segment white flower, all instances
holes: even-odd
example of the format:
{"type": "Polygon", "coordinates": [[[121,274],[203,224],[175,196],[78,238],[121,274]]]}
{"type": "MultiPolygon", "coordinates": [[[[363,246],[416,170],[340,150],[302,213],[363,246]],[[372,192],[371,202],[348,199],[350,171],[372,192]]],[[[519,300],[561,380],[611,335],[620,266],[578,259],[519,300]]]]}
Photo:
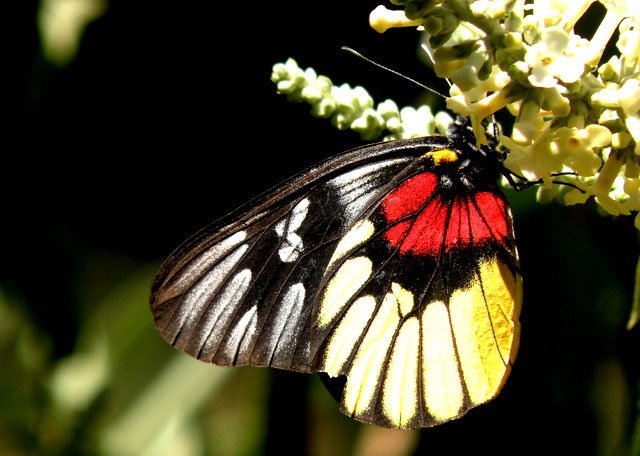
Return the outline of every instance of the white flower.
{"type": "MultiPolygon", "coordinates": [[[[531,181],[535,181],[541,178],[547,185],[552,179],[551,175],[562,171],[564,155],[555,147],[551,147],[551,143],[547,140],[540,140],[529,146],[523,146],[517,143],[510,138],[501,135],[500,142],[511,151],[504,162],[507,168],[531,181]]],[[[547,136],[549,131],[543,136],[547,136]]]]}
{"type": "Polygon", "coordinates": [[[434,121],[434,117],[431,110],[428,106],[420,106],[417,110],[411,107],[406,107],[401,109],[400,113],[404,129],[402,133],[402,138],[409,138],[426,136],[433,133],[435,128],[434,121]]]}
{"type": "Polygon", "coordinates": [[[525,55],[525,61],[529,66],[531,70],[528,79],[533,86],[548,88],[555,86],[558,79],[566,83],[576,82],[581,76],[584,71],[584,65],[582,61],[574,56],[570,57],[564,54],[570,42],[570,35],[559,26],[553,26],[547,28],[542,31],[541,38],[539,42],[529,47],[525,55]]]}
{"type": "Polygon", "coordinates": [[[602,161],[596,153],[597,150],[611,143],[611,133],[606,127],[599,125],[590,125],[583,129],[562,127],[557,130],[555,136],[554,145],[565,154],[564,164],[583,177],[593,176],[602,165],[602,161]]]}
{"type": "Polygon", "coordinates": [[[563,14],[567,7],[566,2],[555,0],[534,0],[532,6],[531,4],[527,5],[533,12],[540,22],[546,26],[555,25],[559,23],[562,19],[563,14]]]}
{"type": "Polygon", "coordinates": [[[629,115],[637,112],[640,108],[640,82],[636,79],[627,79],[620,88],[617,84],[609,84],[608,88],[597,91],[591,97],[591,101],[605,107],[622,108],[625,114],[629,115]]]}

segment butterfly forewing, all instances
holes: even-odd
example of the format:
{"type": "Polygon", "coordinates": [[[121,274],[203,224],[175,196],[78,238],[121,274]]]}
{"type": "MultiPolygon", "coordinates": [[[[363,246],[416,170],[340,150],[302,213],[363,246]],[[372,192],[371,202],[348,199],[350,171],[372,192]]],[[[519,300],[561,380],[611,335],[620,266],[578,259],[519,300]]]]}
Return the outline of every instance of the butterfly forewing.
{"type": "Polygon", "coordinates": [[[240,210],[206,228],[178,248],[162,266],[154,282],[151,303],[157,327],[165,339],[178,348],[200,359],[222,365],[243,365],[272,366],[303,371],[313,371],[309,354],[310,310],[326,266],[338,242],[360,213],[421,153],[435,141],[427,139],[420,141],[405,141],[399,148],[391,149],[374,146],[358,149],[337,157],[294,178],[245,206],[246,210],[240,210]]]}
{"type": "Polygon", "coordinates": [[[305,372],[327,372],[331,377],[346,376],[341,398],[341,410],[358,420],[396,428],[421,428],[452,419],[495,396],[507,377],[518,344],[521,285],[510,211],[492,173],[488,179],[477,167],[470,167],[465,144],[438,136],[363,147],[338,156],[286,182],[190,238],[162,266],[153,284],[151,306],[159,331],[169,343],[199,359],[223,366],[240,365],[269,366],[305,372]]]}

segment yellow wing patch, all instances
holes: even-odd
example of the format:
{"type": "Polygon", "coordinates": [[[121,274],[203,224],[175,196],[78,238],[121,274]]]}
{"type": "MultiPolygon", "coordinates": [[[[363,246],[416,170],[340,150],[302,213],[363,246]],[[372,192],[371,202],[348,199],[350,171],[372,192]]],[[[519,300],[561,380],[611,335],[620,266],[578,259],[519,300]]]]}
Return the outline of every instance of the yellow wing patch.
{"type": "Polygon", "coordinates": [[[512,363],[517,353],[520,329],[519,320],[522,298],[522,281],[520,275],[514,276],[504,263],[497,261],[483,263],[480,269],[480,275],[482,286],[494,333],[502,359],[506,363],[512,363]]]}
{"type": "Polygon", "coordinates": [[[356,417],[365,412],[372,402],[378,392],[378,388],[384,372],[387,353],[392,343],[394,334],[398,326],[399,318],[395,299],[392,294],[387,294],[384,299],[365,336],[359,347],[354,360],[348,373],[344,393],[343,404],[348,412],[356,417]]]}
{"type": "Polygon", "coordinates": [[[403,317],[410,313],[413,309],[414,305],[414,298],[413,294],[409,291],[403,288],[399,283],[393,282],[391,286],[391,290],[399,305],[400,312],[403,317]]]}
{"type": "Polygon", "coordinates": [[[371,296],[365,296],[356,300],[347,312],[334,332],[327,349],[324,364],[324,368],[327,374],[333,377],[340,375],[343,366],[350,356],[357,342],[370,318],[373,313],[376,304],[375,299],[371,296]]]}
{"type": "Polygon", "coordinates": [[[370,220],[363,219],[352,227],[339,242],[328,264],[327,269],[328,269],[338,260],[355,248],[368,240],[374,234],[374,225],[370,220]]]}
{"type": "Polygon", "coordinates": [[[427,157],[430,157],[435,165],[440,165],[444,163],[452,163],[458,161],[458,154],[454,150],[450,149],[438,149],[440,150],[431,151],[424,155],[427,157]]]}
{"type": "Polygon", "coordinates": [[[520,277],[515,275],[500,260],[494,259],[482,263],[475,281],[469,289],[455,291],[450,300],[449,309],[460,365],[470,401],[474,405],[486,402],[495,396],[501,388],[510,369],[509,363],[515,355],[519,333],[518,319],[521,301],[520,277]]]}
{"type": "Polygon", "coordinates": [[[423,367],[423,389],[424,401],[428,412],[438,421],[444,421],[458,415],[463,404],[464,396],[463,386],[460,381],[460,376],[449,315],[446,305],[440,300],[427,305],[422,315],[423,335],[422,341],[423,367]]]}
{"type": "Polygon", "coordinates": [[[371,260],[365,257],[356,257],[346,260],[335,273],[328,284],[321,303],[318,323],[320,327],[326,326],[338,315],[353,296],[366,281],[372,273],[372,264],[371,260]]]}
{"type": "Polygon", "coordinates": [[[395,426],[402,428],[407,426],[416,413],[418,404],[418,372],[419,350],[419,324],[416,317],[411,317],[402,324],[394,345],[389,363],[386,368],[387,372],[384,385],[382,402],[384,413],[395,426]]]}
{"type": "MultiPolygon", "coordinates": [[[[323,369],[332,376],[343,374],[347,376],[342,402],[345,411],[357,419],[380,424],[383,420],[398,428],[424,427],[457,418],[472,407],[488,401],[498,393],[505,381],[517,350],[519,331],[518,319],[521,302],[521,277],[495,257],[481,263],[470,286],[453,291],[448,303],[437,301],[418,304],[413,293],[394,281],[380,303],[372,295],[365,295],[355,299],[332,332],[324,353],[323,369]]],[[[323,301],[325,324],[329,323],[348,302],[356,297],[358,289],[371,273],[371,264],[362,256],[345,261],[329,284],[323,301]],[[333,306],[328,299],[336,299],[333,306]]]]}

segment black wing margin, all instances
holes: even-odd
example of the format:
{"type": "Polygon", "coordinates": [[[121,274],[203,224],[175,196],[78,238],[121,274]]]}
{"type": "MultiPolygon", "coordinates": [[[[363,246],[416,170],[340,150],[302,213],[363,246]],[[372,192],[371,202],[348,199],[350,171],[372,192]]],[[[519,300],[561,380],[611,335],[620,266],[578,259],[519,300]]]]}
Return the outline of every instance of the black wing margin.
{"type": "Polygon", "coordinates": [[[308,320],[327,265],[338,242],[362,213],[383,196],[417,159],[429,150],[448,146],[448,140],[443,137],[432,137],[366,146],[339,155],[283,183],[199,232],[178,248],[161,266],[152,286],[151,307],[157,328],[165,340],[181,350],[201,360],[224,366],[239,365],[269,366],[305,372],[315,371],[309,348],[311,324],[308,320]]]}

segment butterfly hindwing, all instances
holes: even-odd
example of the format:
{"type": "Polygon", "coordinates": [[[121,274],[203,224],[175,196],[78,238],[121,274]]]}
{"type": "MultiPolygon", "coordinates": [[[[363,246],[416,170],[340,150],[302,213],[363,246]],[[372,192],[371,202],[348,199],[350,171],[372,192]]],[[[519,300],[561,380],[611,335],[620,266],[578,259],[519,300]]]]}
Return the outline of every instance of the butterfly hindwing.
{"type": "Polygon", "coordinates": [[[491,187],[465,194],[434,184],[439,177],[430,171],[410,178],[382,199],[379,205],[352,228],[359,238],[326,275],[317,320],[321,329],[315,332],[323,336],[319,369],[334,377],[340,375],[346,376],[341,403],[344,412],[362,421],[399,428],[418,428],[430,426],[461,416],[469,409],[494,397],[506,379],[516,352],[519,333],[520,279],[509,211],[502,194],[491,187]]]}
{"type": "Polygon", "coordinates": [[[304,372],[323,372],[342,379],[341,410],[360,421],[396,428],[421,428],[462,416],[467,410],[494,397],[506,379],[518,345],[521,284],[510,211],[495,182],[496,176],[466,157],[477,149],[449,138],[436,136],[363,147],[333,158],[274,189],[195,235],[176,250],[162,266],[152,288],[151,305],[158,329],[169,343],[199,359],[223,366],[242,365],[269,366],[304,372]]]}

